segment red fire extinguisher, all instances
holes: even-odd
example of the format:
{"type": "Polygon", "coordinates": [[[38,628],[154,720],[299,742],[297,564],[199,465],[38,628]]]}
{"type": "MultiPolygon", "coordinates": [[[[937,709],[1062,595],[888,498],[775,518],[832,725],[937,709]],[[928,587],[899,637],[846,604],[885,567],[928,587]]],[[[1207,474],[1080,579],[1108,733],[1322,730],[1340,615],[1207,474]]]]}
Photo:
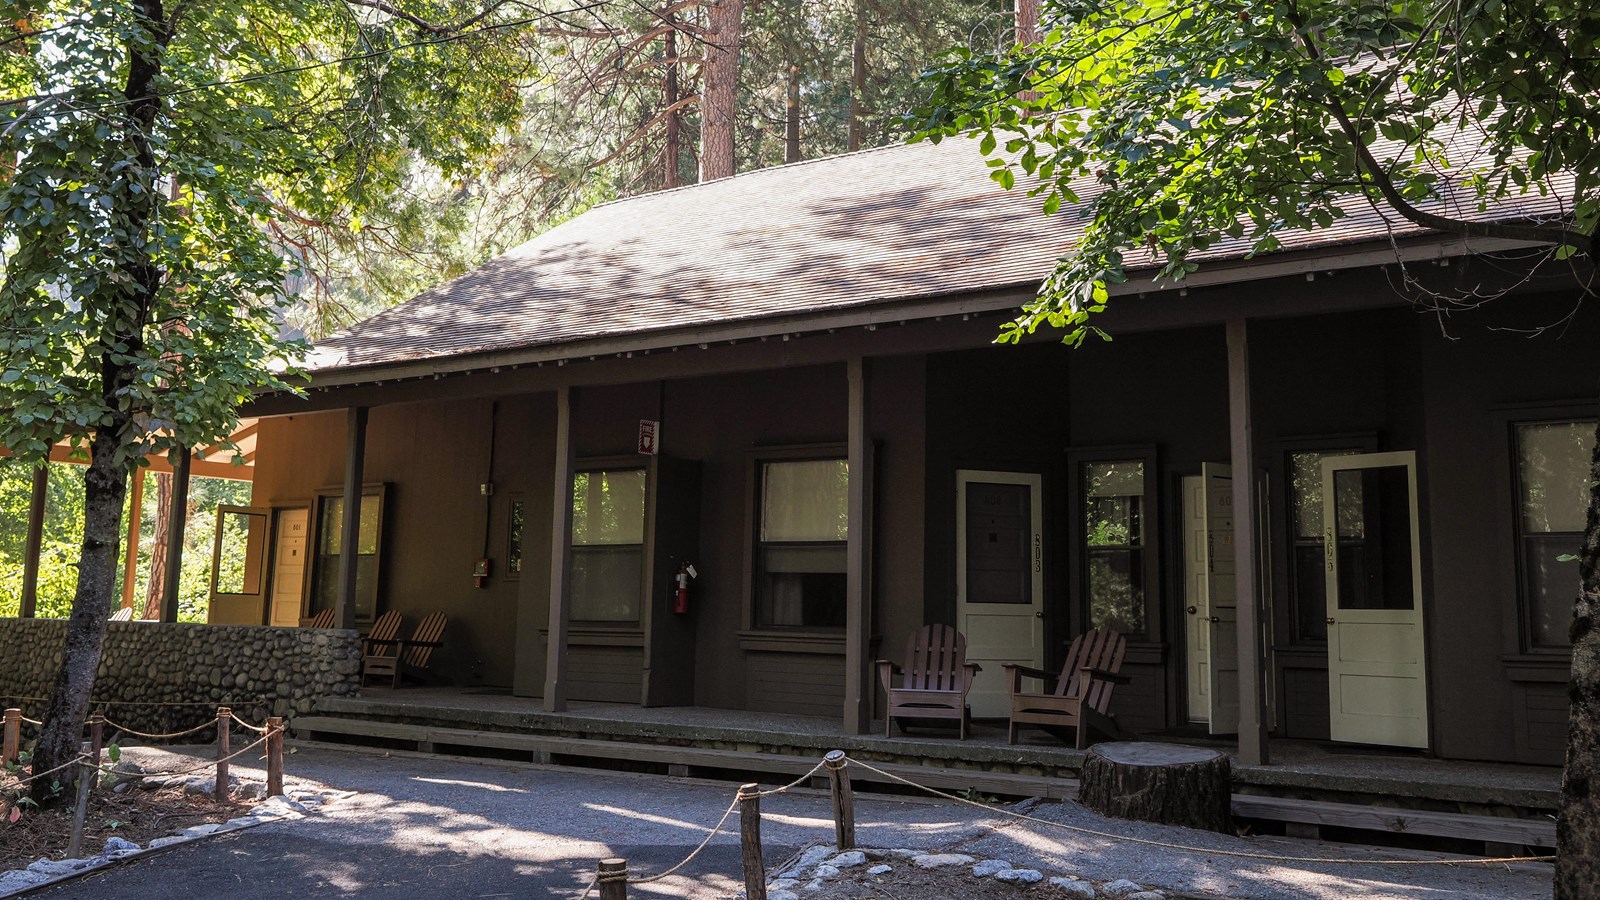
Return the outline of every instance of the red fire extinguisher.
{"type": "Polygon", "coordinates": [[[689,595],[689,583],[691,578],[697,578],[697,571],[692,564],[685,563],[681,565],[675,577],[676,587],[674,599],[673,612],[677,614],[687,614],[689,609],[688,603],[689,595]]]}

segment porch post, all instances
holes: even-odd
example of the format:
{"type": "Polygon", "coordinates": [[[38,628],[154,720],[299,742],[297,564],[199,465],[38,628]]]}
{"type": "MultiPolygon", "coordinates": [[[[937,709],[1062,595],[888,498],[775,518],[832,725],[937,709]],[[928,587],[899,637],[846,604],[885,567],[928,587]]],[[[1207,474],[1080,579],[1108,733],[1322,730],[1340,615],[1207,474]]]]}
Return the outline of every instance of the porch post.
{"type": "Polygon", "coordinates": [[[48,464],[43,464],[34,470],[25,546],[23,580],[18,614],[20,618],[34,618],[36,614],[37,586],[48,490],[48,464]]]}
{"type": "Polygon", "coordinates": [[[346,457],[342,499],[342,515],[337,599],[335,605],[335,628],[351,629],[356,627],[356,597],[360,528],[360,513],[364,475],[364,457],[369,409],[357,405],[348,409],[346,457]]]}
{"type": "Polygon", "coordinates": [[[177,623],[178,601],[181,579],[181,564],[187,515],[187,500],[189,485],[191,451],[187,446],[180,446],[174,451],[176,458],[173,464],[171,502],[169,512],[168,539],[160,613],[162,623],[177,623]]]}
{"type": "Polygon", "coordinates": [[[1237,623],[1237,652],[1239,701],[1238,750],[1240,763],[1251,765],[1267,764],[1268,753],[1261,653],[1262,638],[1257,600],[1256,506],[1254,500],[1254,454],[1249,383],[1249,367],[1246,319],[1234,318],[1226,323],[1230,420],[1231,468],[1237,623]]]}
{"type": "Polygon", "coordinates": [[[549,609],[546,679],[543,696],[545,711],[562,712],[567,709],[567,641],[570,612],[569,567],[573,510],[574,457],[572,421],[576,400],[571,386],[561,386],[557,392],[557,413],[555,435],[555,451],[549,609]]]}
{"type": "Polygon", "coordinates": [[[848,470],[847,604],[845,654],[845,707],[843,713],[843,729],[846,734],[861,734],[870,730],[873,694],[868,670],[871,627],[871,524],[872,470],[871,445],[868,430],[868,364],[862,357],[854,357],[847,362],[848,395],[847,456],[848,470]]]}
{"type": "Polygon", "coordinates": [[[134,604],[134,594],[138,571],[139,545],[141,538],[143,493],[146,471],[142,468],[135,468],[131,476],[132,482],[129,492],[129,519],[127,529],[127,540],[125,544],[124,569],[121,604],[125,608],[131,608],[134,604]]]}

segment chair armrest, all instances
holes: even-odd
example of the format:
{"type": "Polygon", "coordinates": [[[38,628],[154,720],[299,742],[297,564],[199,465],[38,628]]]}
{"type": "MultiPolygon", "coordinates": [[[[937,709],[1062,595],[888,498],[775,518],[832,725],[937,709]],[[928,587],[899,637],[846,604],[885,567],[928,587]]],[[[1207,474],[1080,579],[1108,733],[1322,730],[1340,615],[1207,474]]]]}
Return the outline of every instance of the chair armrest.
{"type": "Polygon", "coordinates": [[[964,663],[963,665],[968,669],[974,673],[983,671],[982,666],[976,663],[964,663]]]}
{"type": "Polygon", "coordinates": [[[1084,666],[1080,668],[1080,672],[1087,673],[1092,679],[1097,680],[1107,681],[1117,684],[1128,684],[1132,679],[1128,676],[1093,667],[1084,666]]]}
{"type": "Polygon", "coordinates": [[[397,641],[404,647],[431,647],[436,648],[443,645],[443,641],[428,641],[408,639],[397,641]]]}
{"type": "Polygon", "coordinates": [[[901,671],[901,667],[891,661],[879,659],[875,663],[883,690],[887,693],[894,689],[892,683],[893,675],[901,671]]]}
{"type": "Polygon", "coordinates": [[[1003,667],[1008,673],[1012,673],[1023,676],[1046,679],[1053,679],[1058,677],[1058,673],[1049,672],[1043,670],[1016,664],[1007,664],[1003,667]]]}
{"type": "Polygon", "coordinates": [[[366,637],[361,639],[364,645],[369,647],[373,645],[390,646],[397,646],[405,643],[404,640],[397,638],[383,639],[366,637]]]}

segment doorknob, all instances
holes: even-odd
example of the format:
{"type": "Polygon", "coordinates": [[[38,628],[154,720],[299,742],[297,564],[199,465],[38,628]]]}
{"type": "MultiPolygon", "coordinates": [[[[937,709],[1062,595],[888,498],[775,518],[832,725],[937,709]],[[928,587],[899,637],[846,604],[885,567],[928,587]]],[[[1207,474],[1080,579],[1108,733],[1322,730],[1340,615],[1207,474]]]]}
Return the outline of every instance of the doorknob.
{"type": "Polygon", "coordinates": [[[1042,611],[1039,611],[1034,614],[1036,618],[1041,619],[1044,617],[1042,611]]]}
{"type": "Polygon", "coordinates": [[[1326,620],[1326,624],[1331,625],[1337,624],[1333,617],[1328,617],[1326,620]]]}
{"type": "Polygon", "coordinates": [[[1210,616],[1209,621],[1213,623],[1221,623],[1220,617],[1216,616],[1210,616]]]}
{"type": "Polygon", "coordinates": [[[1187,614],[1193,615],[1197,613],[1197,607],[1193,605],[1187,606],[1187,614]]]}

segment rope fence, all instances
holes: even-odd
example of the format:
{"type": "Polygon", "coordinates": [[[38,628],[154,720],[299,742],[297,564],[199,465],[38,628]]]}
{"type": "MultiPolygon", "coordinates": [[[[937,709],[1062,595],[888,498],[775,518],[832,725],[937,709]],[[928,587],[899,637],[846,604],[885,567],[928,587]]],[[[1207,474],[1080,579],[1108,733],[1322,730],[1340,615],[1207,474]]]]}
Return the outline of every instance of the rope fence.
{"type": "MultiPolygon", "coordinates": [[[[825,770],[829,782],[838,851],[854,849],[854,802],[848,767],[854,765],[879,777],[948,801],[980,809],[985,813],[1096,838],[1193,854],[1287,864],[1339,866],[1477,866],[1554,861],[1554,855],[1449,858],[1445,859],[1376,859],[1300,856],[1213,848],[1144,838],[1055,821],[980,802],[926,785],[834,750],[798,779],[780,787],[764,790],[754,783],[742,785],[717,823],[711,827],[704,839],[681,862],[653,876],[630,876],[625,858],[600,859],[595,875],[578,899],[587,900],[598,888],[600,900],[627,900],[627,886],[659,881],[681,871],[702,852],[725,827],[736,809],[739,813],[746,897],[750,900],[766,900],[766,876],[760,841],[760,799],[787,793],[825,770]]],[[[976,822],[978,826],[996,829],[1006,826],[976,822]]]]}
{"type": "MultiPolygon", "coordinates": [[[[169,740],[188,736],[213,727],[217,729],[216,759],[174,772],[158,773],[165,777],[187,776],[209,769],[216,771],[214,798],[221,802],[229,797],[229,762],[264,745],[267,774],[267,796],[283,794],[283,756],[282,745],[285,728],[283,717],[268,717],[263,725],[256,725],[238,717],[229,706],[216,707],[216,718],[186,730],[168,733],[145,733],[116,723],[99,714],[93,715],[85,724],[89,730],[88,752],[51,769],[18,779],[17,785],[21,786],[79,763],[100,773],[104,728],[109,727],[120,733],[151,740],[169,740]],[[236,752],[231,747],[231,732],[234,724],[260,736],[236,752]]],[[[0,727],[4,738],[0,745],[0,765],[10,766],[18,761],[21,752],[20,725],[25,723],[40,724],[23,716],[18,708],[5,709],[0,727]]]]}

